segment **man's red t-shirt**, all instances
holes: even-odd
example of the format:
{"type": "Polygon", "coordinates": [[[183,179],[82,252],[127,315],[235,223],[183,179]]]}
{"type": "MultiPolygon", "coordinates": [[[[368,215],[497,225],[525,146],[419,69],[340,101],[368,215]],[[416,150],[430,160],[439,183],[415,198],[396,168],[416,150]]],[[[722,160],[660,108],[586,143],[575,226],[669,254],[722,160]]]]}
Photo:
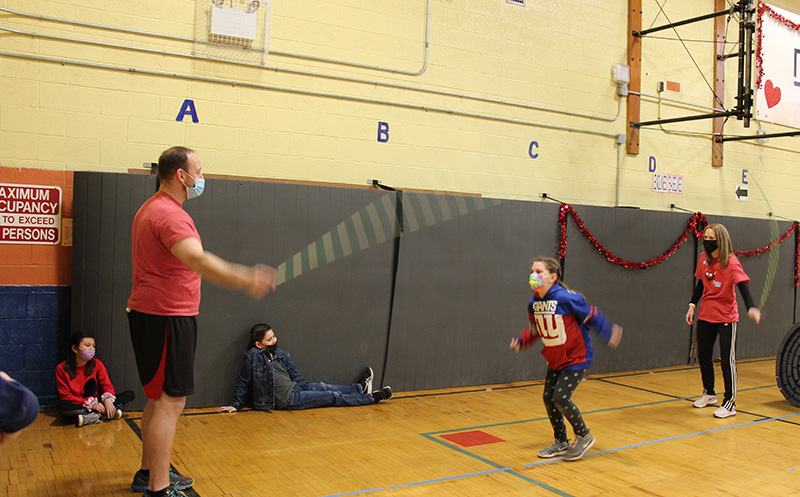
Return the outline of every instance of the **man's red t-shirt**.
{"type": "Polygon", "coordinates": [[[700,256],[695,274],[703,283],[703,291],[697,318],[702,320],[714,323],[730,323],[739,321],[738,305],[736,299],[736,285],[741,282],[749,283],[750,279],[745,273],[738,259],[733,255],[729,256],[728,264],[724,268],[720,267],[719,259],[706,260],[706,255],[703,251],[700,256]]]}
{"type": "Polygon", "coordinates": [[[170,252],[171,245],[186,238],[195,238],[199,241],[200,237],[190,216],[183,210],[182,205],[166,193],[159,191],[144,203],[135,216],[132,227],[133,288],[127,304],[129,308],[146,314],[177,316],[196,316],[199,312],[201,278],[200,274],[191,270],[170,252]]]}

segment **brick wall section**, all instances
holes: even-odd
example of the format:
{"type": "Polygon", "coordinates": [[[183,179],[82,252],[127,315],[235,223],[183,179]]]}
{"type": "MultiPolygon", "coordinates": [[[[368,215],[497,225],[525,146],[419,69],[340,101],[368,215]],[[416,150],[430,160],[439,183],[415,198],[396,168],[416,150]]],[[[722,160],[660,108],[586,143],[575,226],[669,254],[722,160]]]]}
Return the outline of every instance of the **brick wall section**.
{"type": "MultiPolygon", "coordinates": [[[[54,368],[63,358],[63,352],[70,334],[70,310],[72,247],[61,245],[13,244],[0,244],[0,368],[33,391],[39,399],[41,405],[49,405],[57,400],[54,368]]],[[[57,186],[62,189],[62,219],[71,219],[73,215],[73,173],[69,171],[58,171],[23,168],[0,167],[0,183],[57,186]]]]}
{"type": "Polygon", "coordinates": [[[63,358],[63,351],[66,347],[70,323],[70,287],[54,286],[0,286],[0,368],[33,391],[39,399],[41,405],[48,405],[58,400],[55,381],[55,367],[63,358]]]}
{"type": "MultiPolygon", "coordinates": [[[[0,244],[0,285],[71,285],[72,247],[63,245],[15,244],[0,244]]],[[[73,171],[58,171],[24,168],[0,167],[0,183],[11,184],[57,186],[62,189],[62,220],[73,218],[73,171]]]]}

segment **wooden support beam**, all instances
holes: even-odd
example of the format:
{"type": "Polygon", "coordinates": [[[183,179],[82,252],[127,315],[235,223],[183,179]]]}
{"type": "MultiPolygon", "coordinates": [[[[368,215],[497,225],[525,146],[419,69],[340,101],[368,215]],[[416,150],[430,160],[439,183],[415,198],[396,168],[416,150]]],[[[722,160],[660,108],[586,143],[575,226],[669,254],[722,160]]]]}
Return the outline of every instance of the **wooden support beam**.
{"type": "Polygon", "coordinates": [[[642,0],[629,0],[628,37],[628,63],[630,67],[630,79],[629,90],[637,93],[627,95],[627,117],[626,150],[629,155],[639,155],[639,128],[630,127],[631,122],[640,122],[640,96],[637,94],[641,92],[641,38],[632,35],[633,31],[642,31],[642,0]]]}
{"type": "MultiPolygon", "coordinates": [[[[714,27],[715,53],[714,76],[714,91],[718,98],[714,98],[713,104],[714,108],[724,112],[723,104],[724,102],[725,82],[725,59],[721,59],[716,56],[721,56],[725,55],[725,27],[726,19],[722,16],[715,18],[714,27]]],[[[723,150],[724,144],[716,142],[712,136],[711,140],[712,148],[712,167],[723,167],[723,150]]],[[[715,136],[722,135],[724,118],[713,118],[713,132],[715,136]]],[[[715,11],[723,10],[727,7],[726,0],[714,0],[714,5],[715,11]]]]}

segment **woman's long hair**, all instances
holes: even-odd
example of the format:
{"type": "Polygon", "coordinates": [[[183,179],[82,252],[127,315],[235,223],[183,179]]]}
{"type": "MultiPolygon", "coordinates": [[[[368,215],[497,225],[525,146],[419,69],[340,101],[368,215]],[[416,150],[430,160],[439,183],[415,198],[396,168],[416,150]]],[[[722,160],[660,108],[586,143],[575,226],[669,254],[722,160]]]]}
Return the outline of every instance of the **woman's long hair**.
{"type": "MultiPolygon", "coordinates": [[[[80,344],[84,338],[92,338],[86,336],[81,332],[77,332],[71,335],[69,349],[64,366],[63,366],[69,375],[70,379],[74,379],[77,374],[76,354],[72,347],[79,348],[80,344]]],[[[90,375],[94,371],[95,365],[94,357],[86,363],[86,375],[90,375]]]]}
{"type": "MultiPolygon", "coordinates": [[[[713,224],[709,224],[704,230],[704,234],[706,230],[711,229],[715,234],[719,250],[719,263],[721,268],[725,267],[728,263],[730,255],[733,253],[731,238],[727,229],[721,224],[715,223],[713,224]]],[[[712,257],[710,253],[704,249],[706,256],[706,258],[709,262],[712,257]]]]}

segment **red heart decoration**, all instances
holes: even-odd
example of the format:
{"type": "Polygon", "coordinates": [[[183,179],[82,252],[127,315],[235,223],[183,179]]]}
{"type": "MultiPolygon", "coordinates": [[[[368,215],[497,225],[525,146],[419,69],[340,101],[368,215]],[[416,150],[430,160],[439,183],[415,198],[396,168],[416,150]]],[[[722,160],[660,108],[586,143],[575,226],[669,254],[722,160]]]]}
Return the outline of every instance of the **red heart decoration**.
{"type": "Polygon", "coordinates": [[[766,80],[764,87],[764,92],[768,108],[772,108],[780,102],[781,98],[781,91],[779,87],[773,86],[772,80],[766,80]]]}

